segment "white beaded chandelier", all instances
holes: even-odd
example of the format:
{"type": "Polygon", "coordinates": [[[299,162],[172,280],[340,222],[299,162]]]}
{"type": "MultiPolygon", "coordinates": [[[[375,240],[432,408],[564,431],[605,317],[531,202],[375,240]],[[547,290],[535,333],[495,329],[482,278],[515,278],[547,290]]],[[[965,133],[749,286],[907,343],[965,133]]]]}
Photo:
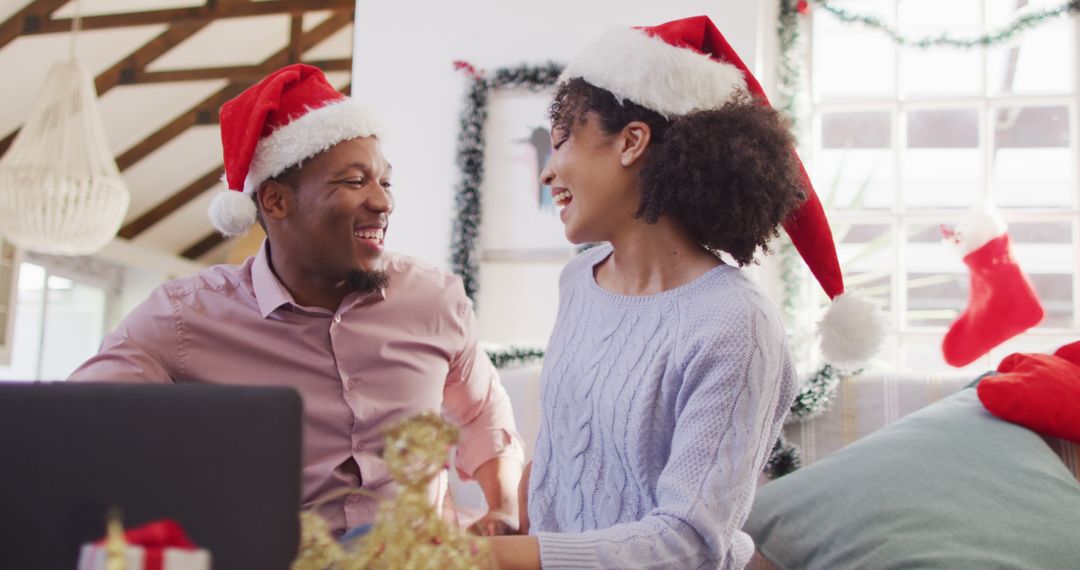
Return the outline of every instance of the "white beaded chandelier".
{"type": "Polygon", "coordinates": [[[4,238],[21,248],[48,254],[85,255],[98,251],[111,241],[119,229],[127,212],[130,196],[108,144],[90,72],[76,60],[74,43],[80,20],[76,12],[70,61],[54,64],[47,77],[43,89],[20,132],[0,162],[0,231],[4,238]]]}

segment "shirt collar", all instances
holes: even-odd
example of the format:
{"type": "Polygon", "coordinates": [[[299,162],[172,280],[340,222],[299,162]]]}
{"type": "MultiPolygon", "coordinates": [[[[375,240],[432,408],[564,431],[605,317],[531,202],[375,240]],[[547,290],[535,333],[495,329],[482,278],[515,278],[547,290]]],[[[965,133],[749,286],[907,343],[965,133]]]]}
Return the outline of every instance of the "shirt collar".
{"type": "Polygon", "coordinates": [[[262,317],[265,318],[282,305],[294,305],[295,302],[291,295],[274,273],[270,265],[269,240],[265,238],[256,255],[251,269],[252,283],[255,295],[262,317]]]}
{"type": "MultiPolygon", "coordinates": [[[[300,307],[273,271],[270,264],[270,247],[268,238],[264,240],[256,255],[251,269],[253,289],[262,317],[266,318],[274,311],[284,305],[300,307]]],[[[359,304],[364,305],[386,299],[386,288],[384,287],[370,293],[362,294],[353,293],[346,297],[342,304],[343,307],[359,304]]]]}

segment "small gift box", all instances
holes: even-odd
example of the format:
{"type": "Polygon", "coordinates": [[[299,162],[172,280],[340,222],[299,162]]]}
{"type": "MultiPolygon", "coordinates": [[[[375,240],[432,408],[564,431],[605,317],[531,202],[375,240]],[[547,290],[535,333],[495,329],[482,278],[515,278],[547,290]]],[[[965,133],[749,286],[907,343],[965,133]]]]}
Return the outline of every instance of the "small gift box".
{"type": "Polygon", "coordinates": [[[121,558],[123,570],[211,570],[211,557],[208,551],[196,547],[176,521],[166,519],[147,524],[120,534],[110,531],[110,536],[96,543],[83,545],[80,554],[78,570],[111,570],[118,567],[116,557],[121,558]],[[110,551],[119,552],[110,559],[110,551]]]}

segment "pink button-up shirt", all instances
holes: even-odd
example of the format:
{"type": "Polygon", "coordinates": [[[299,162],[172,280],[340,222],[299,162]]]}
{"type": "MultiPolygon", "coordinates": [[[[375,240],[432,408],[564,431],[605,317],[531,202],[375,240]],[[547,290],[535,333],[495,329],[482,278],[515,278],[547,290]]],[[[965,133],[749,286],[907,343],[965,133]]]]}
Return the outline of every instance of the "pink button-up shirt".
{"type": "MultiPolygon", "coordinates": [[[[466,477],[491,458],[508,457],[523,460],[523,447],[516,433],[510,402],[488,357],[478,349],[471,304],[458,277],[404,256],[387,255],[388,286],[380,292],[347,295],[336,312],[298,305],[271,270],[267,244],[240,266],[219,265],[161,286],[104,339],[100,352],[71,374],[70,380],[188,382],[219,384],[288,386],[298,389],[304,402],[303,499],[306,508],[331,492],[361,484],[355,473],[358,466],[363,488],[385,498],[392,496],[394,486],[382,457],[383,437],[379,429],[389,422],[425,411],[438,411],[462,429],[455,459],[456,468],[466,477]]],[[[319,511],[336,531],[373,521],[378,501],[357,492],[322,504],[319,511]]],[[[446,486],[444,477],[431,488],[432,501],[440,502],[446,486]]]]}

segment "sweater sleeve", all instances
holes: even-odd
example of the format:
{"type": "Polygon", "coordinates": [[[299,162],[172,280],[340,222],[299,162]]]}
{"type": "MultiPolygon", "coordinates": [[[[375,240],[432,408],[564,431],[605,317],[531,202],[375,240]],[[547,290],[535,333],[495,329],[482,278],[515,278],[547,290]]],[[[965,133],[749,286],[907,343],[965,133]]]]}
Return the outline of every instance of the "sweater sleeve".
{"type": "Polygon", "coordinates": [[[730,568],[745,562],[753,552],[748,538],[736,539],[747,516],[762,465],[782,422],[778,404],[791,381],[790,359],[782,336],[763,313],[751,305],[731,329],[722,332],[708,326],[694,327],[700,334],[686,338],[670,451],[657,482],[656,508],[639,521],[576,534],[538,533],[543,568],[730,568]]]}

